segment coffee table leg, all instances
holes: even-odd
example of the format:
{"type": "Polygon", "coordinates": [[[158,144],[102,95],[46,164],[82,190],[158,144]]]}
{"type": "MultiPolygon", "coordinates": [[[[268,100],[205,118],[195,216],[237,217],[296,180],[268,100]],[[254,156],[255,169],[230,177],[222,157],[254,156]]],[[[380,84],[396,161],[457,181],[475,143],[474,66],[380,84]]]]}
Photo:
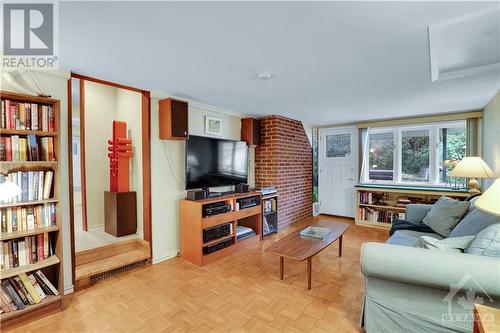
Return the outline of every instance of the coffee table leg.
{"type": "Polygon", "coordinates": [[[342,236],[344,235],[341,235],[339,239],[339,257],[343,256],[342,255],[342,236]]]}
{"type": "Polygon", "coordinates": [[[284,278],[284,257],[280,257],[280,279],[283,280],[284,278]]]}
{"type": "Polygon", "coordinates": [[[307,259],[307,263],[308,279],[308,288],[310,291],[311,287],[312,271],[312,257],[311,257],[307,259]]]}

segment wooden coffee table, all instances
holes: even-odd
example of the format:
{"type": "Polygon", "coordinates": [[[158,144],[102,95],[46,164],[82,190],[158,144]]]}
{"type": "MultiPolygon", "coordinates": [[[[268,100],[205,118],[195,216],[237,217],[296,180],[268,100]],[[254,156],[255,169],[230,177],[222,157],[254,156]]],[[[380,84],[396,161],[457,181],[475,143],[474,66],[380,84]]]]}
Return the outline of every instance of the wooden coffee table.
{"type": "Polygon", "coordinates": [[[312,257],[330,245],[338,239],[339,241],[339,258],[342,254],[342,237],[351,224],[324,220],[320,220],[312,225],[315,226],[327,228],[332,231],[325,239],[317,239],[309,237],[304,237],[300,236],[300,231],[307,227],[302,228],[283,238],[273,244],[264,251],[280,256],[280,277],[282,281],[284,277],[284,258],[287,258],[299,261],[303,261],[307,259],[308,285],[308,289],[311,289],[312,261],[312,257]]]}

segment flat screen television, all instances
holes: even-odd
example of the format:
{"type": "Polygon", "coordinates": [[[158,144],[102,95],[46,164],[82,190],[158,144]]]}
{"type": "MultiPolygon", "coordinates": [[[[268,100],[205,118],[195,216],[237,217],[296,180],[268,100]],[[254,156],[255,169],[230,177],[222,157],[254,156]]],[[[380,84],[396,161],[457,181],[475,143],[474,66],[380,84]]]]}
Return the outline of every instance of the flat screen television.
{"type": "Polygon", "coordinates": [[[204,187],[214,187],[235,185],[241,183],[247,183],[248,175],[248,149],[245,142],[214,138],[190,135],[187,141],[186,148],[186,170],[185,168],[186,189],[196,189],[204,187]]]}

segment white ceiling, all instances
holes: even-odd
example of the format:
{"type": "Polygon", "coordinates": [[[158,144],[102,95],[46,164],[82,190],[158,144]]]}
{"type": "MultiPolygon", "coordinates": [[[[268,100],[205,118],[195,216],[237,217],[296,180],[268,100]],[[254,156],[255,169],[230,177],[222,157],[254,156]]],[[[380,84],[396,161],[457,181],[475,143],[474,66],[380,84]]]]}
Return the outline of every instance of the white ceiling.
{"type": "Polygon", "coordinates": [[[144,2],[60,2],[60,59],[62,68],[152,91],[165,92],[246,114],[279,114],[316,125],[322,125],[364,120],[475,109],[484,107],[500,87],[500,72],[496,69],[445,80],[431,81],[428,27],[489,8],[500,8],[500,2],[224,2],[144,2]],[[261,71],[272,73],[272,80],[260,81],[254,77],[261,71]]]}

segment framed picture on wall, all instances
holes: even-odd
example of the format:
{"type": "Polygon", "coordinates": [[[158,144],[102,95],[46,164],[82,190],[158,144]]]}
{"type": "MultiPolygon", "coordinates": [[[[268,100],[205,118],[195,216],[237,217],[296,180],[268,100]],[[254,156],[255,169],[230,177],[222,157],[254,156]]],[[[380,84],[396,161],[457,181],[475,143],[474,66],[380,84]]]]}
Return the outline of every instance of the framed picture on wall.
{"type": "Polygon", "coordinates": [[[205,134],[217,136],[222,136],[223,132],[222,131],[222,120],[214,117],[206,116],[205,119],[205,134]]]}

